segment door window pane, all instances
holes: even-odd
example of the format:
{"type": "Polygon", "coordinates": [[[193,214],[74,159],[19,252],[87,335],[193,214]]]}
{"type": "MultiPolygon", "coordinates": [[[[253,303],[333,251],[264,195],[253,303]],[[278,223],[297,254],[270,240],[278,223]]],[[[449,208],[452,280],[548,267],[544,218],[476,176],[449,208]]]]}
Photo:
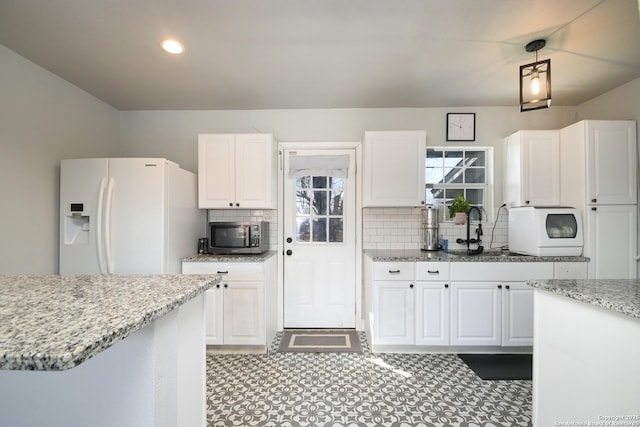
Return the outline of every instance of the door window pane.
{"type": "Polygon", "coordinates": [[[343,218],[329,218],[329,242],[343,242],[343,218]]]}
{"type": "Polygon", "coordinates": [[[312,226],[313,242],[327,242],[327,223],[326,219],[322,218],[320,219],[316,219],[312,222],[312,226]]]}

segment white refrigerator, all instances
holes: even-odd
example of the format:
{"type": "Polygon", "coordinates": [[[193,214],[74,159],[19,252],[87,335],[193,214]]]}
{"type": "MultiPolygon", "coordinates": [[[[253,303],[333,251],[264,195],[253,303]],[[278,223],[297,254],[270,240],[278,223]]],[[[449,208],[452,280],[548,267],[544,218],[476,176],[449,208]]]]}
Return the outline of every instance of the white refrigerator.
{"type": "Polygon", "coordinates": [[[197,207],[197,179],[196,175],[179,167],[176,163],[160,158],[99,158],[62,160],[60,182],[60,228],[59,273],[64,275],[73,274],[179,274],[181,270],[181,259],[196,252],[198,239],[205,232],[205,217],[197,207]]]}

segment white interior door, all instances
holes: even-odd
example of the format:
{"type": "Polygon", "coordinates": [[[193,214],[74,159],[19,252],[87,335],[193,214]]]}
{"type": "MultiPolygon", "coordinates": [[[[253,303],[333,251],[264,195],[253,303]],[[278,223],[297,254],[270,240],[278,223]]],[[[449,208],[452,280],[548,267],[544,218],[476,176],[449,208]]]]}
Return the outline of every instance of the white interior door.
{"type": "Polygon", "coordinates": [[[285,182],[284,187],[284,328],[355,328],[356,262],[356,209],[355,150],[286,150],[284,157],[285,182]],[[294,178],[289,173],[292,156],[329,156],[348,156],[348,170],[345,177],[332,176],[328,170],[319,168],[294,178]]]}

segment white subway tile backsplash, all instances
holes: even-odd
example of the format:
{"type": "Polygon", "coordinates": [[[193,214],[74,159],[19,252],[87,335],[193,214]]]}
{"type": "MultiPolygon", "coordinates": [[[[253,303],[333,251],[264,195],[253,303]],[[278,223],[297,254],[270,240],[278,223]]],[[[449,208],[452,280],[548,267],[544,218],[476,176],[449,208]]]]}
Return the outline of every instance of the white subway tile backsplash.
{"type": "MultiPolygon", "coordinates": [[[[363,248],[368,249],[420,249],[422,238],[422,208],[363,208],[363,248]]],[[[486,249],[489,249],[489,245],[494,249],[499,248],[508,244],[508,213],[506,209],[501,209],[494,227],[493,221],[483,223],[483,243],[486,249]]],[[[440,223],[439,228],[440,237],[449,240],[449,247],[453,249],[467,247],[464,245],[455,243],[457,238],[466,239],[466,225],[456,225],[449,221],[440,223]]],[[[473,234],[476,228],[475,224],[471,224],[473,234]]]]}

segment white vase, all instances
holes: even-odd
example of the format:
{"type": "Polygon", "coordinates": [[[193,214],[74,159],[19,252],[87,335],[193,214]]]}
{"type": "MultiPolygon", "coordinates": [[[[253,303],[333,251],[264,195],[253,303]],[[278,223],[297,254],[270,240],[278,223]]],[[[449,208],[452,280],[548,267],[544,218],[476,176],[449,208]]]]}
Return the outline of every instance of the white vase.
{"type": "Polygon", "coordinates": [[[459,225],[464,225],[466,222],[466,213],[462,212],[456,212],[454,218],[454,224],[459,225]]]}

